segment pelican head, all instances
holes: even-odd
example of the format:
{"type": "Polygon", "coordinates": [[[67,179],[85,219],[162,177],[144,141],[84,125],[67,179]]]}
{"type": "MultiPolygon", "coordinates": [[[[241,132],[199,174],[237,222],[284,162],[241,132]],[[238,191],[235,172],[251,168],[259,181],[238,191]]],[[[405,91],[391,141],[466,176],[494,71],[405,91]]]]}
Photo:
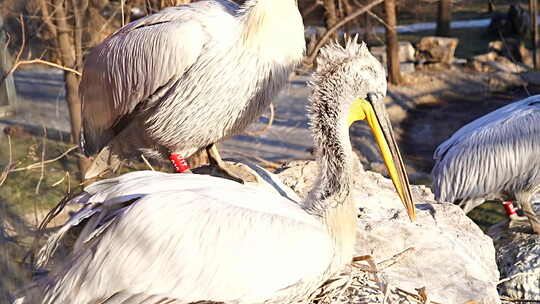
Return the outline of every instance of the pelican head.
{"type": "MultiPolygon", "coordinates": [[[[332,44],[322,49],[317,61],[318,66],[317,71],[314,75],[312,103],[310,112],[314,114],[319,113],[326,117],[319,119],[314,119],[312,128],[318,131],[313,134],[319,134],[330,139],[324,145],[332,149],[331,135],[323,130],[328,129],[328,124],[339,123],[347,123],[347,128],[332,127],[331,129],[347,130],[355,121],[366,121],[370,127],[397,192],[408,213],[411,220],[415,220],[415,211],[408,179],[403,162],[396,143],[389,118],[384,105],[387,87],[384,69],[380,63],[369,51],[365,43],[358,43],[356,38],[347,39],[346,48],[336,43],[332,44]]],[[[333,141],[350,145],[350,141],[340,140],[339,138],[333,141]]],[[[349,134],[336,134],[342,138],[349,134]]],[[[317,135],[314,140],[318,140],[317,135]]]]}

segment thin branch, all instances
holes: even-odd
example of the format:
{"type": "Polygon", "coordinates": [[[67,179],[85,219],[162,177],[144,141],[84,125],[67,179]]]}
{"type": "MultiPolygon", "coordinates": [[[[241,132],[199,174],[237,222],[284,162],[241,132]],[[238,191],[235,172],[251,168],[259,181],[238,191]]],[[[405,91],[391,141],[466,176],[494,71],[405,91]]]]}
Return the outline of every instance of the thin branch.
{"type": "Polygon", "coordinates": [[[29,165],[25,167],[19,168],[10,169],[9,171],[12,172],[16,172],[29,170],[33,169],[38,168],[42,165],[48,164],[56,161],[62,158],[74,150],[78,148],[78,146],[72,146],[67,150],[60,155],[55,158],[41,162],[36,163],[29,165]]]}
{"type": "Polygon", "coordinates": [[[502,297],[499,299],[506,301],[516,303],[540,303],[540,300],[530,299],[515,299],[506,297],[502,297]]]}
{"type": "Polygon", "coordinates": [[[74,69],[67,67],[51,62],[41,59],[32,59],[30,60],[24,60],[16,62],[12,67],[4,76],[2,79],[3,82],[7,77],[7,76],[15,71],[19,66],[27,64],[42,64],[56,68],[76,74],[76,75],[81,77],[82,73],[74,69]]]}
{"type": "Polygon", "coordinates": [[[269,129],[270,129],[273,123],[275,115],[275,108],[273,103],[271,103],[270,106],[270,115],[268,123],[262,129],[253,131],[246,131],[245,134],[252,136],[254,136],[259,135],[264,133],[269,129]]]}
{"type": "Polygon", "coordinates": [[[375,19],[379,22],[384,26],[387,28],[390,28],[388,24],[381,18],[370,10],[369,9],[366,13],[375,19]]]}
{"type": "Polygon", "coordinates": [[[53,36],[56,37],[58,33],[57,34],[57,29],[53,22],[50,20],[52,19],[47,6],[48,3],[44,0],[40,0],[39,2],[43,18],[42,19],[45,25],[46,25],[53,36]]]}
{"type": "Polygon", "coordinates": [[[320,49],[326,42],[331,36],[334,32],[347,23],[370,10],[375,6],[385,1],[383,0],[375,0],[369,4],[361,8],[360,8],[350,15],[344,18],[329,29],[327,31],[324,35],[319,41],[314,48],[311,54],[304,60],[304,64],[309,66],[313,64],[314,60],[318,53],[320,49]]]}
{"type": "Polygon", "coordinates": [[[0,186],[2,186],[6,180],[10,172],[11,167],[13,166],[12,151],[12,146],[11,137],[8,133],[7,135],[9,151],[9,158],[8,163],[0,176],[0,186]]]}
{"type": "Polygon", "coordinates": [[[44,135],[42,138],[42,150],[41,157],[40,176],[37,184],[35,190],[35,194],[39,194],[39,189],[44,177],[44,164],[46,148],[46,145],[47,131],[44,125],[42,126],[43,128],[44,135]]]}
{"type": "Polygon", "coordinates": [[[305,9],[303,10],[302,14],[304,18],[305,18],[313,12],[317,8],[322,5],[322,2],[319,0],[315,0],[314,3],[305,9]]]}
{"type": "Polygon", "coordinates": [[[122,28],[125,24],[125,19],[124,4],[124,0],[120,0],[121,6],[121,10],[122,28]]]}
{"type": "Polygon", "coordinates": [[[141,158],[142,158],[144,163],[152,170],[150,171],[155,171],[155,170],[151,165],[147,159],[144,155],[145,154],[141,154],[141,158]]]}
{"type": "Polygon", "coordinates": [[[221,149],[222,153],[223,152],[233,153],[249,159],[252,159],[256,160],[268,168],[277,169],[281,168],[283,164],[281,164],[263,159],[263,158],[252,155],[250,155],[237,151],[233,150],[221,149]]]}

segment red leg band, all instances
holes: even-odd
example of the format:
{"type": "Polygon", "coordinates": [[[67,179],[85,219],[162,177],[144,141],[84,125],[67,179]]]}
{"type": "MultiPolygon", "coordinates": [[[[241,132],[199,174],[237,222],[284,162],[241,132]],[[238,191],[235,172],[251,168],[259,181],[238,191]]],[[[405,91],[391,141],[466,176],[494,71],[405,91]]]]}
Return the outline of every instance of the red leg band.
{"type": "Polygon", "coordinates": [[[511,216],[517,214],[516,212],[516,208],[514,206],[512,201],[506,201],[502,203],[508,216],[511,216]]]}
{"type": "Polygon", "coordinates": [[[175,169],[177,173],[182,173],[190,169],[190,168],[186,160],[187,159],[182,158],[179,154],[173,153],[169,155],[169,158],[175,169]]]}

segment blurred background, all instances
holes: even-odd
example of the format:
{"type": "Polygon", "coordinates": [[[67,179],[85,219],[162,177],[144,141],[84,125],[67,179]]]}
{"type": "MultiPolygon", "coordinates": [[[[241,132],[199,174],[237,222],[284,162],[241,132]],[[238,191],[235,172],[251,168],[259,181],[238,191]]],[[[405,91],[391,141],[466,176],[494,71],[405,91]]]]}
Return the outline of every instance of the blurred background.
{"type": "MultiPolygon", "coordinates": [[[[540,92],[540,74],[535,50],[539,39],[536,25],[537,1],[435,0],[298,0],[304,20],[307,50],[304,62],[290,78],[290,84],[273,103],[271,108],[243,134],[223,141],[219,146],[225,157],[248,160],[272,170],[278,169],[286,162],[299,159],[313,159],[305,109],[310,91],[307,85],[319,48],[333,39],[343,39],[344,34],[356,34],[369,45],[372,52],[387,67],[389,86],[387,105],[412,183],[430,185],[429,173],[433,165],[432,155],[435,148],[460,127],[472,120],[508,103],[540,92]]],[[[24,257],[31,247],[38,225],[50,208],[66,195],[81,190],[79,169],[82,165],[76,139],[80,131],[80,104],[78,89],[83,60],[87,51],[123,25],[168,6],[179,5],[191,2],[186,0],[1,0],[0,5],[0,63],[3,73],[0,89],[0,233],[0,304],[12,300],[14,290],[30,277],[24,257]]],[[[357,123],[351,130],[353,146],[366,169],[386,174],[367,127],[357,123]]],[[[504,210],[497,204],[488,202],[469,214],[483,229],[505,219],[504,210]]],[[[139,159],[123,166],[119,173],[148,167],[139,159]]],[[[171,171],[170,164],[153,162],[153,166],[165,171],[171,171]]]]}

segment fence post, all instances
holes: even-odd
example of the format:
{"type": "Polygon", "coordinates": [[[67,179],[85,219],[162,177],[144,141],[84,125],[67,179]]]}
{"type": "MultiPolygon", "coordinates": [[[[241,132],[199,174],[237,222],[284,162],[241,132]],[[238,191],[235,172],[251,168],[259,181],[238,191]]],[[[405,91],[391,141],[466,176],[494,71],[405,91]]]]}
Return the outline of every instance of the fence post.
{"type": "MultiPolygon", "coordinates": [[[[0,85],[0,117],[12,115],[15,113],[15,107],[17,95],[16,94],[13,76],[11,73],[0,85]]],[[[0,15],[0,70],[3,74],[7,72],[11,67],[11,62],[7,46],[7,41],[6,30],[4,26],[4,22],[2,17],[0,15]]]]}

